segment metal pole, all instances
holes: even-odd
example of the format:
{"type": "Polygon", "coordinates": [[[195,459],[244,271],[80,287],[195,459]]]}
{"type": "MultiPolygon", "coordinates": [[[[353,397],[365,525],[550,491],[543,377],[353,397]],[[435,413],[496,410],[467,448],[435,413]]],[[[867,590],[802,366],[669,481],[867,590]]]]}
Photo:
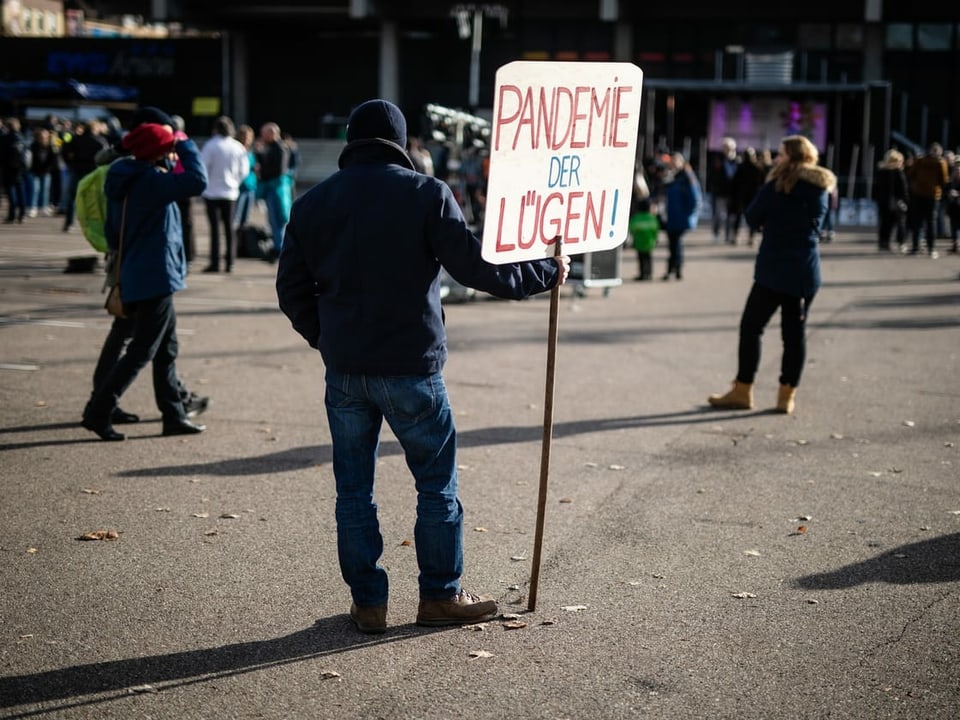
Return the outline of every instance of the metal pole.
{"type": "Polygon", "coordinates": [[[921,109],[921,145],[925,150],[928,146],[927,138],[928,136],[929,109],[925,104],[921,109]]]}
{"type": "MultiPolygon", "coordinates": [[[[862,146],[865,150],[870,146],[870,132],[872,93],[868,86],[864,92],[863,103],[862,146]]],[[[871,166],[867,164],[869,153],[865,152],[863,158],[862,173],[864,177],[872,177],[872,170],[871,166]]],[[[872,162],[872,155],[869,160],[872,162]]]]}
{"type": "Polygon", "coordinates": [[[479,88],[480,58],[482,43],[483,21],[483,10],[474,10],[473,23],[471,55],[469,94],[469,104],[471,111],[475,111],[479,104],[479,88]]]}
{"type": "Polygon", "coordinates": [[[852,152],[849,172],[848,175],[848,184],[846,196],[848,200],[852,200],[854,196],[854,191],[856,176],[856,168],[859,158],[859,145],[854,144],[852,148],[852,152]]]}
{"type": "Polygon", "coordinates": [[[656,91],[652,88],[647,91],[647,100],[643,112],[645,113],[646,123],[645,146],[651,155],[655,153],[656,147],[654,135],[655,131],[656,97],[656,91]]]}
{"type": "MultiPolygon", "coordinates": [[[[544,421],[542,445],[540,479],[534,547],[528,603],[528,608],[531,612],[535,610],[538,591],[542,544],[545,516],[553,422],[553,406],[555,378],[556,351],[558,332],[559,292],[560,288],[559,284],[552,288],[550,302],[544,410],[544,421]]],[[[562,255],[562,242],[560,236],[555,237],[555,257],[562,255]]]]}

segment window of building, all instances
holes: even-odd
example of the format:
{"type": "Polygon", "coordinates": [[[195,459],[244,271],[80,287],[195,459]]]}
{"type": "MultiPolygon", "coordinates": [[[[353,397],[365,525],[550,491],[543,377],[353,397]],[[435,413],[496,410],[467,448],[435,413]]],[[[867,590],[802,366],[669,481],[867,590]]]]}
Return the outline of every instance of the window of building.
{"type": "Polygon", "coordinates": [[[57,23],[58,17],[56,13],[51,12],[47,14],[47,20],[46,24],[48,35],[55,36],[59,34],[58,21],[57,23]]]}
{"type": "Polygon", "coordinates": [[[831,27],[827,24],[801,24],[798,29],[798,43],[799,47],[810,50],[823,50],[830,49],[831,45],[831,27]]]}
{"type": "Polygon", "coordinates": [[[886,34],[885,45],[888,50],[909,50],[913,49],[913,38],[912,25],[908,23],[891,23],[886,26],[886,34]]]}
{"type": "Polygon", "coordinates": [[[836,39],[837,49],[861,49],[863,46],[863,26],[859,24],[840,24],[837,26],[836,39]]]}
{"type": "Polygon", "coordinates": [[[32,13],[31,9],[23,9],[21,14],[22,20],[22,31],[26,34],[32,34],[33,30],[32,13]]]}
{"type": "Polygon", "coordinates": [[[670,36],[670,30],[667,25],[652,23],[638,23],[636,27],[634,43],[635,50],[639,53],[667,50],[669,48],[670,36]]]}
{"type": "Polygon", "coordinates": [[[45,14],[41,11],[37,11],[35,16],[36,30],[37,34],[44,34],[45,30],[45,14]]]}
{"type": "Polygon", "coordinates": [[[953,26],[949,24],[924,24],[922,23],[917,25],[917,39],[918,49],[937,51],[950,50],[952,46],[953,26]]]}

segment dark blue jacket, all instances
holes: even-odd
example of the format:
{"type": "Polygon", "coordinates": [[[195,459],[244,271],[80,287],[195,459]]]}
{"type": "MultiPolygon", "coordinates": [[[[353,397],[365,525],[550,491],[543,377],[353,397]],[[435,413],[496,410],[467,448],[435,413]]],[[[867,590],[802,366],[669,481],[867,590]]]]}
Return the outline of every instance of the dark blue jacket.
{"type": "Polygon", "coordinates": [[[552,288],[560,274],[553,259],[495,266],[481,259],[481,241],[468,229],[453,193],[445,183],[417,172],[401,146],[383,140],[367,139],[348,143],[340,157],[341,170],[296,199],[284,237],[276,284],[280,307],[307,342],[321,352],[326,367],[341,372],[391,376],[428,374],[441,371],[447,355],[440,291],[441,265],[457,282],[503,298],[520,299],[552,288]]]}
{"type": "Polygon", "coordinates": [[[664,188],[666,223],[665,228],[668,233],[682,233],[696,228],[698,222],[702,199],[699,183],[689,169],[683,169],[675,174],[671,181],[667,182],[664,188]]]}
{"type": "Polygon", "coordinates": [[[105,232],[110,250],[117,251],[125,197],[127,201],[124,223],[120,278],[122,300],[132,302],[165,296],[185,288],[185,280],[187,267],[182,234],[181,217],[176,201],[200,194],[206,188],[207,176],[195,143],[191,140],[181,140],[174,147],[184,167],[184,173],[173,174],[149,162],[126,157],[115,160],[108,170],[104,188],[108,200],[105,232]]]}
{"type": "Polygon", "coordinates": [[[762,229],[762,239],[755,265],[754,281],[761,286],[797,297],[810,297],[815,294],[821,283],[820,264],[818,246],[820,228],[829,206],[828,190],[835,186],[836,179],[832,172],[820,166],[802,166],[800,178],[789,193],[775,191],[775,181],[767,182],[747,209],[745,216],[751,228],[762,229]]]}

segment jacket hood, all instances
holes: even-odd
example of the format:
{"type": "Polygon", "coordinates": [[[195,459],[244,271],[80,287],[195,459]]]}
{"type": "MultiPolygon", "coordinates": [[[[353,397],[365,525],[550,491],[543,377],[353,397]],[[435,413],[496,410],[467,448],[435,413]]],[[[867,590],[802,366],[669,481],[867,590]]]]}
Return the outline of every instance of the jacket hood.
{"type": "Polygon", "coordinates": [[[818,165],[802,165],[799,171],[798,178],[811,184],[829,191],[836,187],[837,182],[836,177],[833,172],[828,169],[818,165]]]}
{"type": "Polygon", "coordinates": [[[106,177],[104,188],[104,192],[107,197],[114,200],[122,200],[128,193],[131,187],[147,172],[157,172],[156,166],[149,162],[138,160],[128,157],[120,157],[112,163],[106,177]]]}
{"type": "Polygon", "coordinates": [[[411,170],[417,169],[404,148],[394,142],[380,138],[357,140],[346,145],[339,156],[338,165],[341,169],[349,165],[366,163],[377,164],[398,164],[411,170]]]}

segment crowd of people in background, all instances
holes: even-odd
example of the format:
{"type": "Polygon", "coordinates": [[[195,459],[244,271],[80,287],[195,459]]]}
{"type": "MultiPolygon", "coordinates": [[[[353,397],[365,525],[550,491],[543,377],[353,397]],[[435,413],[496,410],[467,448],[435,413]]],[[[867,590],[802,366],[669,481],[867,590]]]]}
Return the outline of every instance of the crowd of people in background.
{"type": "MultiPolygon", "coordinates": [[[[714,243],[754,245],[757,230],[744,221],[744,214],[774,166],[771,150],[746,147],[740,150],[735,139],[728,137],[705,160],[705,184],[702,191],[688,158],[665,149],[644,160],[637,169],[645,190],[636,194],[632,214],[653,215],[668,251],[667,269],[661,278],[682,277],[684,233],[696,225],[707,209],[714,243]]],[[[63,218],[62,230],[69,232],[74,224],[74,196],[78,181],[96,166],[95,156],[105,147],[115,145],[124,133],[118,122],[95,119],[79,121],[52,115],[28,125],[19,118],[0,119],[0,153],[4,199],[8,200],[4,223],[21,223],[28,218],[57,215],[63,218]]],[[[876,202],[878,250],[939,257],[936,239],[949,239],[949,252],[957,253],[960,236],[960,161],[956,154],[933,142],[925,153],[915,154],[892,149],[885,153],[871,181],[871,199],[876,202]]],[[[267,227],[259,230],[261,246],[258,256],[273,262],[278,255],[296,189],[302,154],[294,138],[271,121],[257,129],[245,124],[234,128],[229,117],[233,154],[239,157],[238,146],[244,147],[248,169],[237,185],[232,178],[219,197],[203,198],[208,210],[213,199],[219,219],[217,233],[210,223],[211,253],[205,271],[219,272],[221,253],[228,272],[234,258],[252,256],[243,232],[249,227],[252,208],[262,209],[267,227]]],[[[450,128],[427,124],[424,133],[408,137],[406,150],[419,171],[447,182],[471,227],[482,233],[489,160],[487,142],[479,128],[450,128]]],[[[632,233],[628,243],[635,246],[642,262],[636,279],[650,279],[650,222],[641,241],[632,233]]],[[[196,257],[191,199],[182,201],[184,243],[189,263],[196,257]]],[[[840,199],[835,188],[820,231],[820,243],[834,240],[840,199]]],[[[208,143],[223,135],[217,119],[212,123],[208,143]]],[[[183,130],[183,118],[173,115],[177,130],[183,130]]]]}
{"type": "MultiPolygon", "coordinates": [[[[15,117],[0,118],[0,178],[6,203],[5,224],[22,223],[29,218],[62,216],[62,231],[70,232],[75,226],[75,198],[79,181],[98,167],[97,155],[118,144],[126,132],[115,118],[105,120],[94,118],[78,121],[52,114],[31,122],[15,117]]],[[[272,249],[264,259],[275,260],[281,245],[284,230],[294,196],[300,160],[300,149],[290,133],[282,133],[276,122],[263,123],[258,134],[249,124],[234,128],[232,119],[225,116],[212,121],[208,143],[223,135],[224,123],[229,123],[229,139],[243,149],[247,168],[236,187],[232,178],[226,181],[228,187],[212,191],[222,196],[203,199],[223,201],[214,204],[223,229],[226,270],[237,253],[236,245],[241,230],[249,224],[252,209],[260,202],[269,226],[266,236],[271,241],[272,249]]],[[[195,232],[192,221],[192,198],[183,198],[179,202],[187,261],[192,263],[196,256],[195,232]]],[[[181,116],[171,115],[174,132],[184,132],[185,124],[181,116]]],[[[219,252],[210,258],[208,266],[213,272],[218,269],[219,252]]],[[[182,172],[175,164],[171,171],[182,172]]]]}
{"type": "Polygon", "coordinates": [[[930,258],[937,258],[936,239],[947,237],[950,241],[949,253],[957,253],[960,236],[960,157],[934,141],[924,155],[905,154],[894,148],[887,151],[878,166],[873,191],[878,213],[878,250],[883,251],[897,250],[905,254],[920,254],[923,249],[930,258]],[[891,244],[895,238],[896,248],[891,244]]]}

